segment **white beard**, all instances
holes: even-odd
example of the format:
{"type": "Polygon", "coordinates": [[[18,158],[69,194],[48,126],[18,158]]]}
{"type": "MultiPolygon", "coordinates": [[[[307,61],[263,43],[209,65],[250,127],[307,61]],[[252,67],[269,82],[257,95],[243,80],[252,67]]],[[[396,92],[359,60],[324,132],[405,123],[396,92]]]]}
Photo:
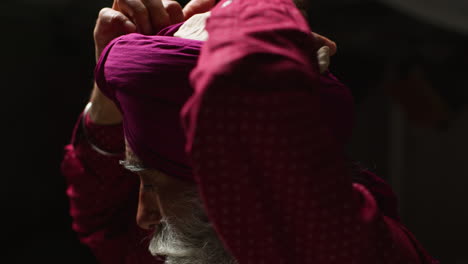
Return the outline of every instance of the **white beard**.
{"type": "Polygon", "coordinates": [[[185,209],[190,211],[184,219],[178,218],[168,218],[162,219],[150,243],[149,248],[152,255],[164,256],[166,260],[165,264],[236,264],[235,260],[225,249],[211,225],[208,221],[198,197],[196,193],[183,200],[182,205],[185,209]]]}

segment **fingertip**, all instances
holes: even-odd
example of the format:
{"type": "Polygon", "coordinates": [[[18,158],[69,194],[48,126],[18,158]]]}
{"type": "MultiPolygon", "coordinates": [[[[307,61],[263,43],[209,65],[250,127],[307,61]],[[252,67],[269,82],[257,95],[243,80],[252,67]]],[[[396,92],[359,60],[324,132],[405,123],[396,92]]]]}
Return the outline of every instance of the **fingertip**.
{"type": "Polygon", "coordinates": [[[193,17],[193,11],[189,8],[185,8],[184,6],[183,13],[184,21],[188,20],[192,15],[193,17]]]}
{"type": "Polygon", "coordinates": [[[183,13],[181,5],[177,2],[173,1],[169,1],[169,2],[164,3],[166,12],[167,12],[171,21],[171,24],[175,24],[184,21],[184,13],[183,13]]]}
{"type": "Polygon", "coordinates": [[[211,10],[211,8],[215,6],[216,2],[215,0],[192,0],[186,4],[183,9],[184,19],[186,20],[190,18],[192,16],[196,14],[203,13],[211,10]]]}

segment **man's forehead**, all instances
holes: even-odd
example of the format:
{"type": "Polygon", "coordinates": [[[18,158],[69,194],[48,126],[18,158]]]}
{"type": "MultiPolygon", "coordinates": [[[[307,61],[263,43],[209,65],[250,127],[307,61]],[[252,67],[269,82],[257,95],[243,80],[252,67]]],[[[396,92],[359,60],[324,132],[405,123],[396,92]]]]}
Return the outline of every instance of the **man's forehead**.
{"type": "Polygon", "coordinates": [[[149,175],[154,178],[161,180],[165,179],[166,180],[171,181],[178,180],[174,177],[169,175],[158,169],[151,167],[147,167],[130,148],[126,139],[125,142],[126,146],[125,151],[125,159],[118,162],[126,169],[134,173],[143,172],[142,176],[143,175],[149,175]]]}

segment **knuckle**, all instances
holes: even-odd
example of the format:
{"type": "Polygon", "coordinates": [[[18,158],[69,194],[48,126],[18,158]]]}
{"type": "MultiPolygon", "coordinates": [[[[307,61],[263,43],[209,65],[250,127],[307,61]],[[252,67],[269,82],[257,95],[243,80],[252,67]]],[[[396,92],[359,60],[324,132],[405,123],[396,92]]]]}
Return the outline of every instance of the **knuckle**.
{"type": "Polygon", "coordinates": [[[108,25],[112,25],[122,23],[124,20],[125,22],[125,16],[119,12],[114,10],[112,10],[112,12],[107,13],[106,19],[105,19],[104,23],[108,25]]]}
{"type": "Polygon", "coordinates": [[[98,14],[97,23],[103,23],[106,19],[107,15],[109,12],[108,8],[104,8],[100,10],[98,14]]]}
{"type": "Polygon", "coordinates": [[[112,24],[113,24],[120,21],[121,19],[120,15],[118,14],[120,13],[112,12],[114,13],[110,14],[109,19],[109,23],[112,24]]]}
{"type": "Polygon", "coordinates": [[[104,8],[102,8],[99,12],[98,16],[100,17],[104,16],[109,12],[110,8],[106,7],[104,8]]]}

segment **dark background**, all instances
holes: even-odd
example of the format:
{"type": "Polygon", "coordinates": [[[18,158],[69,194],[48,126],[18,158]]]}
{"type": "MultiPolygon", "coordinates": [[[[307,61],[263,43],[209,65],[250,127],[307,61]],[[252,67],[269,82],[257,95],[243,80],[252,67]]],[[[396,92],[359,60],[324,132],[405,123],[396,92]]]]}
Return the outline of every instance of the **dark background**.
{"type": "MultiPolygon", "coordinates": [[[[355,158],[390,182],[400,198],[403,221],[433,256],[448,264],[468,264],[466,249],[468,234],[466,224],[468,220],[465,192],[468,186],[467,148],[468,116],[465,105],[468,101],[467,68],[467,35],[448,26],[432,22],[374,1],[353,0],[329,1],[314,1],[311,24],[313,30],[329,37],[338,43],[338,53],[333,57],[331,70],[351,87],[356,100],[356,130],[349,150],[355,158]]],[[[92,32],[98,11],[103,7],[111,5],[112,0],[42,0],[19,0],[2,3],[2,86],[3,98],[1,106],[3,121],[2,137],[4,143],[2,189],[1,195],[3,232],[1,239],[6,250],[2,258],[9,261],[2,263],[95,263],[88,249],[81,245],[72,231],[64,180],[59,171],[64,146],[69,142],[73,126],[88,98],[92,85],[94,60],[92,32]]]]}

